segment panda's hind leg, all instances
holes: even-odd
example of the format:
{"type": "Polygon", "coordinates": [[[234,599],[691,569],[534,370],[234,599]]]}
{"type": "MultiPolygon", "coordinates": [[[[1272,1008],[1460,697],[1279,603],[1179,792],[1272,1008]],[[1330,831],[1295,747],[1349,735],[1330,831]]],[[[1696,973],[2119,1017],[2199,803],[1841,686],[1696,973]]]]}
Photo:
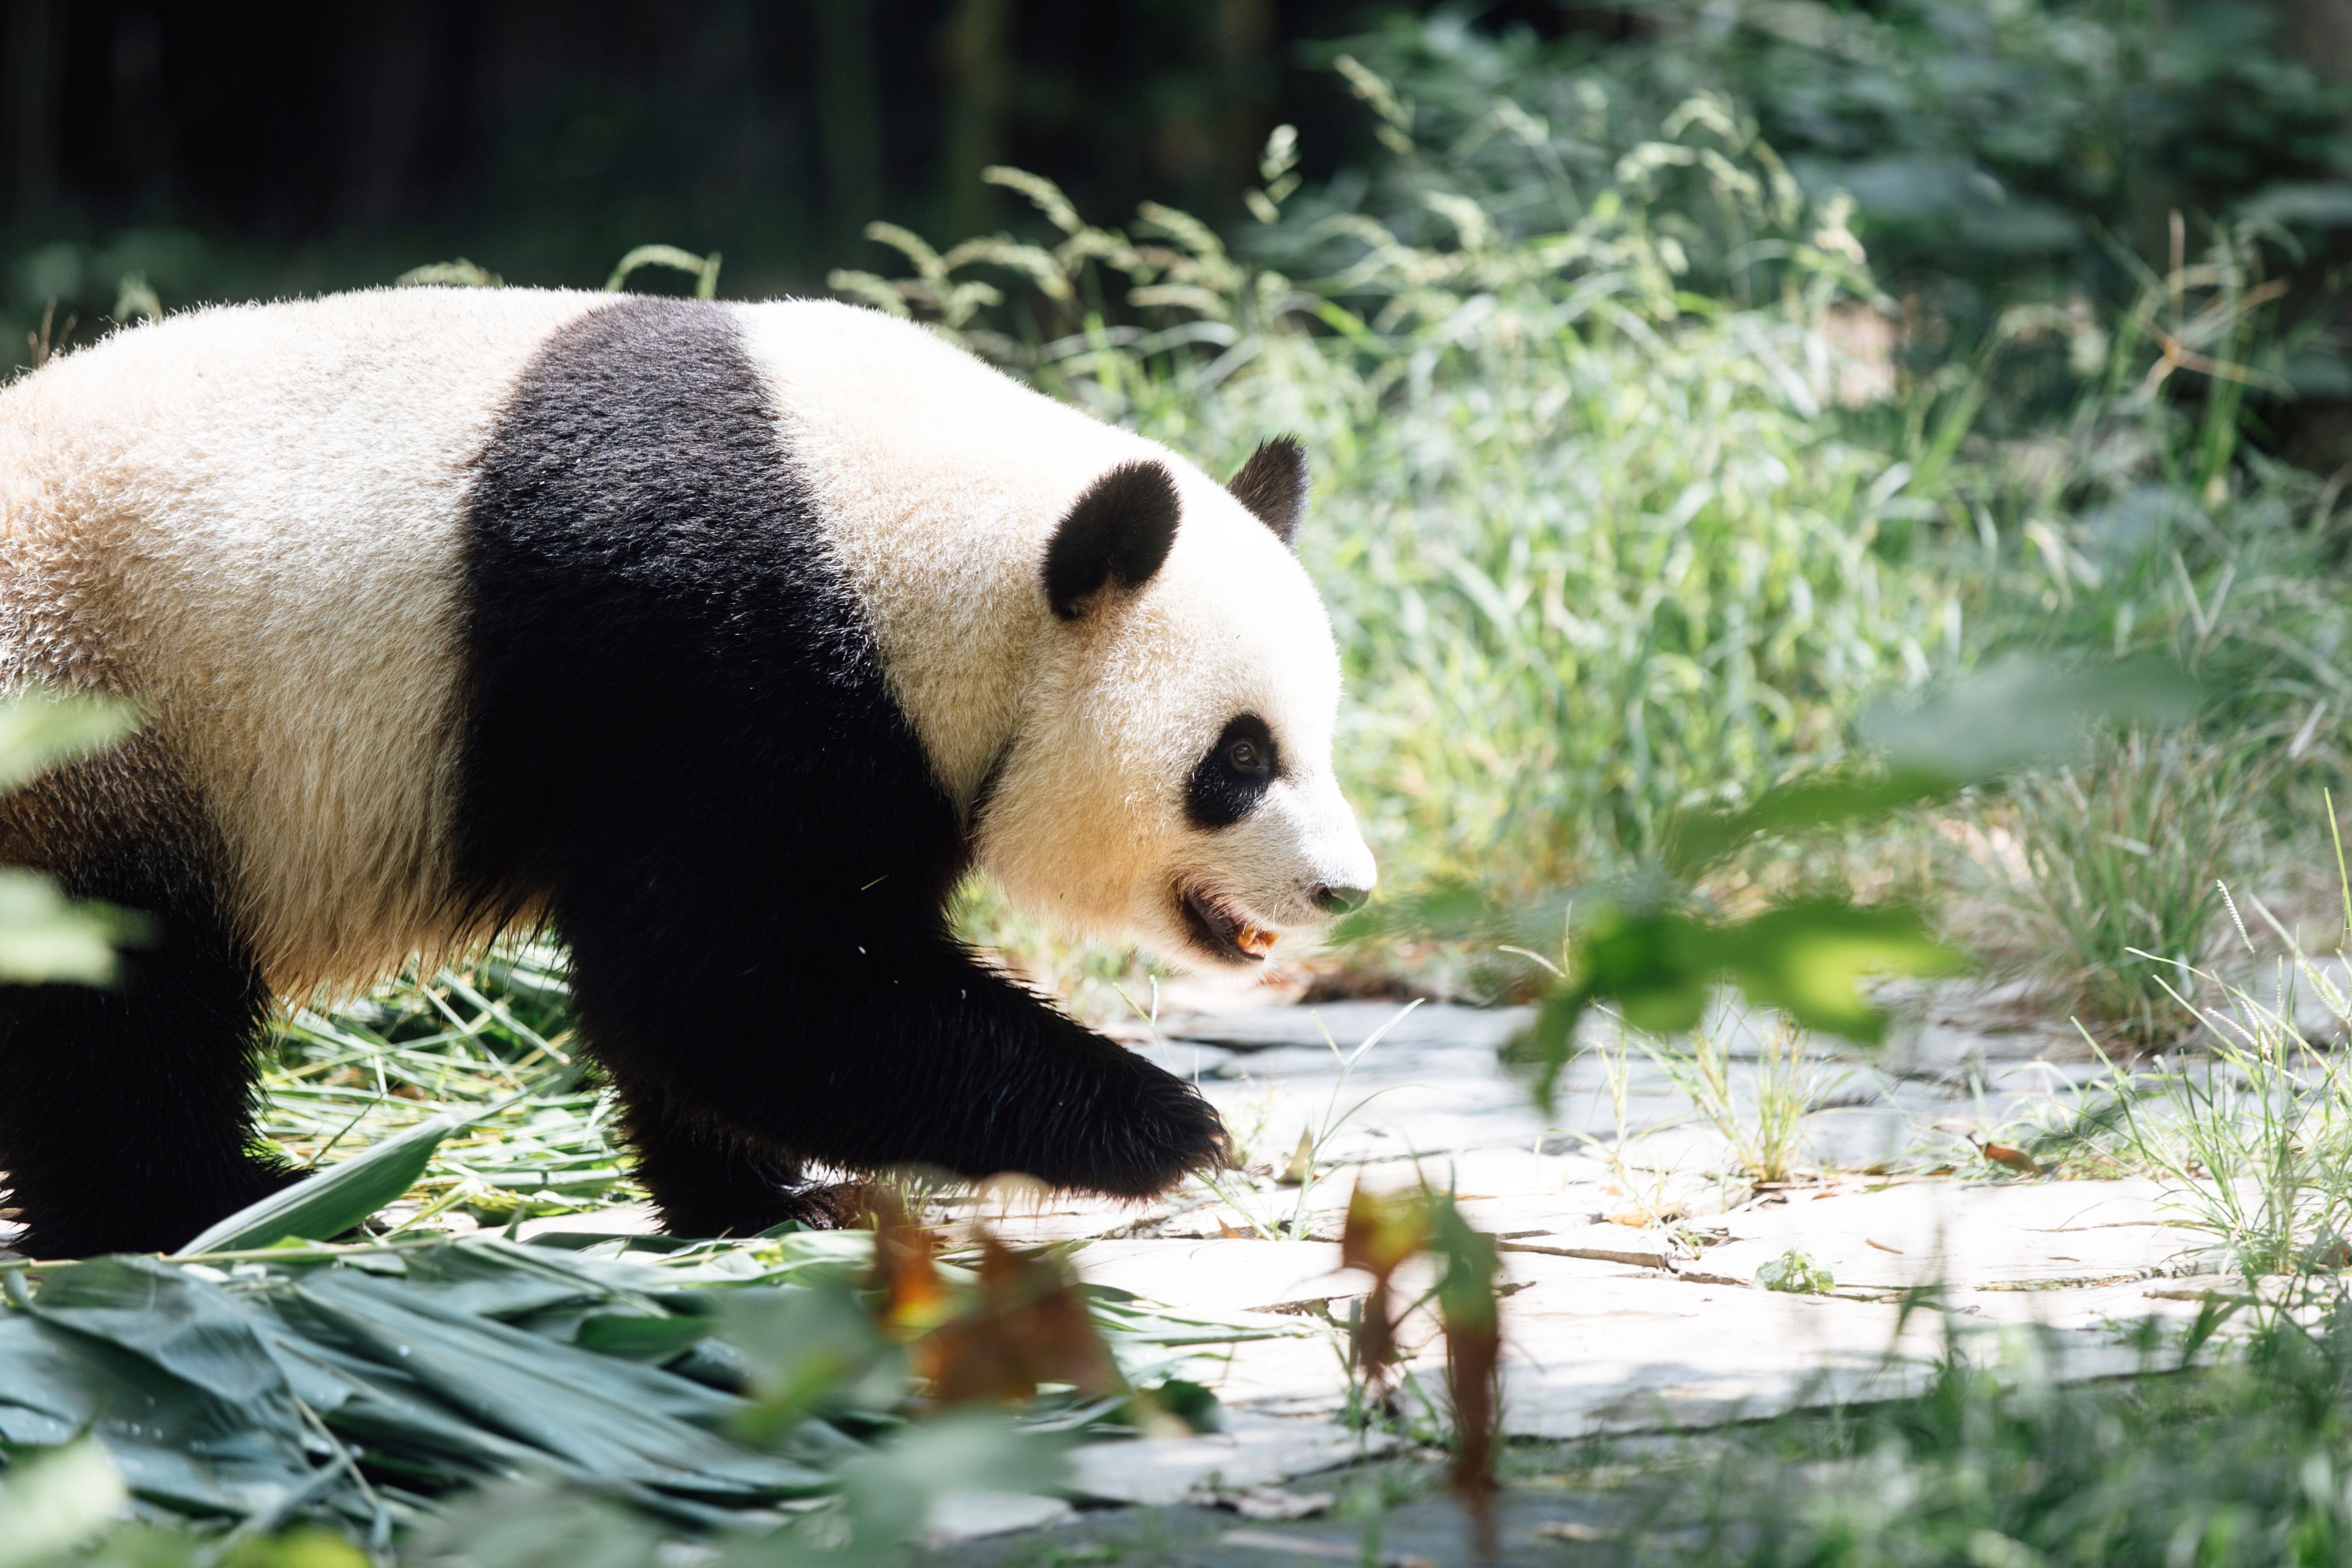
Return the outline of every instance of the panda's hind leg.
{"type": "Polygon", "coordinates": [[[614,1083],[625,1110],[621,1130],[640,1156],[635,1177],[652,1194],[667,1234],[681,1237],[749,1237],[790,1221],[814,1228],[838,1228],[860,1224],[869,1208],[868,1189],[864,1183],[826,1184],[807,1179],[802,1160],[782,1150],[760,1146],[738,1132],[685,1110],[652,1082],[619,1077],[614,1083]]]}
{"type": "Polygon", "coordinates": [[[59,769],[0,803],[0,861],[47,869],[75,897],[103,900],[143,916],[145,938],[121,953],[118,984],[105,988],[75,984],[0,985],[0,1183],[26,1228],[11,1245],[36,1258],[175,1249],[211,1224],[291,1180],[291,1174],[253,1152],[254,1054],[269,998],[260,971],[226,915],[220,857],[198,811],[172,789],[144,736],[101,758],[59,769]]]}

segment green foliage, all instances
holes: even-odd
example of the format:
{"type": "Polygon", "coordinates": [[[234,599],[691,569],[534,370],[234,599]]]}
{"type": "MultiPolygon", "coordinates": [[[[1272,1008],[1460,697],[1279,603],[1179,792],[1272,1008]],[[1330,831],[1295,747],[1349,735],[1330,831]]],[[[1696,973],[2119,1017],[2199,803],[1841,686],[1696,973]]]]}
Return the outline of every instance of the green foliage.
{"type": "Polygon", "coordinates": [[[45,770],[101,752],[138,730],[143,719],[135,705],[77,695],[31,692],[0,704],[0,790],[16,788],[45,770]]]}
{"type": "MultiPolygon", "coordinates": [[[[836,1499],[774,1544],[778,1561],[868,1562],[920,1529],[928,1499],[948,1489],[1050,1487],[1066,1442],[1129,1433],[1129,1402],[1051,1388],[1001,1410],[927,1411],[913,1362],[873,1296],[870,1233],[809,1233],[719,1244],[576,1237],[528,1245],[492,1237],[423,1237],[393,1245],[290,1246],[204,1263],[124,1257],[0,1271],[0,1451],[22,1457],[0,1492],[0,1550],[22,1536],[46,1544],[26,1563],[47,1563],[90,1519],[31,1482],[47,1474],[95,1494],[112,1474],[150,1510],[236,1520],[250,1538],[311,1518],[382,1549],[466,1489],[530,1476],[535,1485],[461,1512],[427,1539],[466,1539],[471,1562],[511,1562],[487,1516],[530,1513],[553,1540],[594,1519],[626,1520],[620,1536],[649,1545],[661,1533],[730,1526],[731,1515],[791,1499],[836,1499]],[[111,1467],[39,1454],[80,1437],[100,1446],[111,1467]]],[[[1266,1331],[1159,1315],[1123,1297],[1075,1295],[1066,1332],[1102,1341],[1130,1393],[1164,1381],[1186,1348],[1266,1331]]],[[[941,1321],[950,1330],[986,1291],[974,1269],[940,1265],[941,1321]]]]}
{"type": "MultiPolygon", "coordinates": [[[[1374,169],[1363,206],[1425,240],[1437,226],[1433,194],[1470,199],[1517,228],[1586,202],[1673,132],[1682,106],[1704,92],[1749,115],[1807,195],[1849,194],[1854,231],[1889,286],[1923,290],[1926,304],[1972,340],[1990,331],[2003,307],[2084,289],[2112,299],[2131,281],[2106,245],[2157,250],[2168,209],[2185,208],[2197,226],[2242,215],[2318,236],[2352,219],[2352,96],[2298,55],[2286,6],[2236,0],[1901,0],[1866,6],[1778,0],[1644,0],[1631,37],[1573,29],[1549,42],[1520,30],[1486,31],[1456,15],[1392,20],[1345,47],[1384,82],[1400,144],[1439,150],[1374,169]]],[[[1688,199],[1667,204],[1653,221],[1691,258],[1693,288],[1748,300],[1757,297],[1755,238],[1688,199]]],[[[1697,185],[1701,172],[1679,162],[1671,177],[1697,185]]]]}
{"type": "Polygon", "coordinates": [[[1774,1008],[1801,1026],[1875,1045],[1883,1036],[1885,1017],[1856,991],[1856,983],[1866,976],[1948,974],[1966,968],[1965,957],[1934,940],[1916,911],[1900,908],[1863,909],[1839,899],[1793,900],[1742,921],[1720,921],[1666,909],[1636,911],[1608,906],[1577,935],[1575,977],[1548,995],[1521,1053],[1538,1064],[1537,1098],[1547,1108],[1572,1048],[1576,1026],[1590,1007],[1608,1001],[1633,1027],[1656,1034],[1680,1033],[1698,1025],[1717,982],[1728,981],[1756,1006],[1774,1008]]]}
{"type": "MultiPolygon", "coordinates": [[[[2291,1288],[2272,1293],[2294,1305],[2336,1293],[2352,1248],[2352,1067],[2339,1043],[2352,1028],[2352,998],[2342,965],[2308,956],[2268,908],[2253,902],[2252,916],[2288,951],[2255,984],[2231,984],[2212,970],[2143,953],[2145,971],[2179,1024],[2165,1030],[2178,1048],[2136,1063],[2116,1063],[2072,1106],[2051,1112],[2031,1138],[2035,1153],[2099,1170],[2145,1171],[2165,1183],[2181,1214],[2180,1224],[2207,1236],[2206,1261],[2249,1278],[2289,1277],[2291,1288]]],[[[2340,838],[2335,843],[2347,930],[2352,930],[2352,879],[2344,873],[2340,838]]],[[[2247,958],[2256,956],[2254,937],[2222,894],[2247,958]]]]}
{"type": "Polygon", "coordinates": [[[2200,1321],[2184,1344],[2143,1341],[2148,1376],[2064,1384],[2054,1377],[2053,1349],[2025,1333],[1996,1364],[1979,1368],[1955,1357],[1921,1397],[1784,1419],[1686,1443],[1618,1494],[1613,1511],[1626,1526],[1601,1560],[1654,1565],[1742,1563],[1753,1568],[1853,1568],[1892,1563],[2094,1565],[2180,1563],[2215,1568],[2340,1563],[2352,1543],[2352,1506],[2344,1486],[2343,1455],[2352,1433],[2352,1315],[2340,1301],[2308,1323],[2271,1320],[2203,1371],[2169,1373],[2215,1325],[2200,1321]]]}
{"type": "MultiPolygon", "coordinates": [[[[1664,1042],[1643,1041],[1643,1051],[1725,1141],[1738,1169],[1759,1184],[1784,1183],[1796,1176],[1803,1147],[1803,1121],[1849,1074],[1826,1068],[1814,1056],[1810,1034],[1783,1016],[1764,1032],[1743,1097],[1735,1087],[1727,1027],[1693,1026],[1685,1050],[1664,1042]]],[[[1604,1073],[1622,1079],[1622,1047],[1613,1063],[1605,1047],[1601,1052],[1604,1073]]],[[[1628,1192],[1627,1173],[1621,1173],[1618,1185],[1628,1192]]]]}
{"type": "Polygon", "coordinates": [[[439,1116],[375,1143],[329,1169],[318,1172],[222,1219],[178,1249],[184,1258],[269,1247],[286,1238],[326,1240],[353,1229],[406,1194],[423,1175],[443,1140],[459,1124],[457,1118],[439,1116]]]}
{"type": "Polygon", "coordinates": [[[142,938],[144,923],[134,914],[96,903],[67,900],[47,877],[22,870],[0,868],[0,978],[21,984],[69,983],[102,986],[111,984],[118,973],[117,948],[135,944],[142,938]]]}
{"type": "Polygon", "coordinates": [[[277,1022],[273,1055],[264,1073],[263,1131],[276,1151],[299,1166],[323,1165],[338,1150],[365,1148],[446,1117],[453,1119],[412,1190],[422,1207],[394,1210],[383,1223],[408,1226],[446,1212],[490,1224],[593,1208],[637,1197],[605,1099],[583,1080],[568,1047],[574,1024],[561,952],[534,942],[508,943],[468,966],[399,976],[362,997],[293,1012],[277,1022]]]}
{"type": "Polygon", "coordinates": [[[1834,1281],[1829,1271],[1817,1264],[1801,1251],[1793,1249],[1768,1261],[1757,1269],[1756,1285],[1767,1290],[1801,1294],[1826,1294],[1834,1289],[1834,1281]]]}
{"type": "Polygon", "coordinates": [[[0,1568],[39,1568],[107,1530],[129,1497],[119,1472],[100,1443],[83,1440],[55,1448],[0,1475],[0,1520],[8,1527],[0,1533],[0,1568]]]}
{"type": "Polygon", "coordinates": [[[2214,936],[2225,935],[2223,884],[2261,868],[2254,853],[2260,822],[2247,820],[2246,802],[2265,793],[2256,758],[2186,732],[2168,736],[2133,735],[2110,739],[2082,763],[2019,780],[2007,791],[2007,822],[2017,849],[2015,879],[2004,886],[2005,902],[2026,916],[2011,942],[2037,953],[2061,1000],[2136,1044],[2161,1043],[2194,1029],[2195,1021],[2167,992],[2181,983],[2171,965],[2201,965],[2213,956],[2214,936]]]}
{"type": "MultiPolygon", "coordinates": [[[[139,942],[144,928],[137,915],[94,903],[68,900],[47,877],[26,870],[0,868],[0,980],[27,984],[65,983],[110,985],[117,974],[116,948],[139,942]]],[[[93,755],[132,733],[143,720],[134,704],[36,690],[0,702],[0,791],[16,788],[47,769],[93,755]]]]}
{"type": "MultiPolygon", "coordinates": [[[[1606,1002],[1633,1027],[1660,1035],[1696,1028],[1720,981],[1735,985],[1753,1005],[1773,1009],[1795,1025],[1874,1045],[1884,1036],[1885,1016],[1856,989],[1870,975],[1941,976],[1967,968],[1965,957],[1935,938],[1918,911],[1900,904],[1864,909],[1841,897],[1790,899],[1740,920],[1709,916],[1676,879],[1642,885],[1632,896],[1604,894],[1572,935],[1572,969],[1560,973],[1517,1054],[1535,1066],[1537,1100],[1548,1108],[1586,1011],[1606,1002]]],[[[2058,762],[2084,749],[2097,723],[2180,717],[2194,706],[2193,689],[2177,673],[2149,662],[2049,667],[2015,659],[1997,664],[1908,708],[1874,710],[1864,728],[1885,748],[1883,768],[1782,784],[1738,811],[1693,814],[1669,837],[1665,871],[1675,879],[1694,878],[1757,835],[1811,831],[1849,825],[1954,794],[2027,763],[2058,762]]]]}
{"type": "Polygon", "coordinates": [[[643,268],[656,267],[685,273],[694,280],[694,298],[704,300],[715,299],[721,258],[717,251],[701,257],[674,246],[660,244],[636,246],[622,258],[604,285],[606,292],[620,292],[634,273],[643,268]]]}

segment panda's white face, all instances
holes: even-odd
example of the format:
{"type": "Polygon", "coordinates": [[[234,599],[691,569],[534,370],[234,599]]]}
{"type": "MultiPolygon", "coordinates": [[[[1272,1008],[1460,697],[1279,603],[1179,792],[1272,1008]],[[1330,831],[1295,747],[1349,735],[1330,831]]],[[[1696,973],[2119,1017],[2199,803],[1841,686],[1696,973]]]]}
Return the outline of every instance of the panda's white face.
{"type": "MultiPolygon", "coordinates": [[[[989,795],[980,847],[982,862],[1025,908],[1085,934],[1138,938],[1169,961],[1192,966],[1257,964],[1283,936],[1312,928],[1366,896],[1374,879],[1373,860],[1333,773],[1332,749],[1340,679],[1328,623],[1310,582],[1276,529],[1186,464],[1150,465],[1160,477],[1109,497],[1098,526],[1109,564],[1102,574],[1075,564],[1032,686],[1020,731],[989,795]],[[1160,505],[1172,509],[1172,535],[1156,566],[1138,558],[1134,530],[1149,536],[1160,505]]],[[[1087,506],[1084,500],[1060,532],[1068,539],[1087,506]]]]}

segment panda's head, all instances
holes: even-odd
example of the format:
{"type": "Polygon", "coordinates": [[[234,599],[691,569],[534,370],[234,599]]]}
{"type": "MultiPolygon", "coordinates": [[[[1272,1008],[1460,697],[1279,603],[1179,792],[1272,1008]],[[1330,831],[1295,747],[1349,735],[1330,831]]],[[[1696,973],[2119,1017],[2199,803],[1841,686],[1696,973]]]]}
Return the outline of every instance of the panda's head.
{"type": "Polygon", "coordinates": [[[1099,936],[1134,936],[1180,965],[1244,967],[1260,963],[1283,935],[1314,927],[1365,898],[1374,880],[1374,862],[1333,774],[1332,752],[1340,670],[1327,616],[1289,542],[1306,503],[1307,470],[1300,447],[1286,440],[1268,443],[1223,488],[1184,462],[1157,452],[1110,467],[1091,480],[1053,526],[1034,583],[1046,614],[1016,733],[989,787],[978,840],[982,860],[1022,905],[1069,930],[1099,936]]]}

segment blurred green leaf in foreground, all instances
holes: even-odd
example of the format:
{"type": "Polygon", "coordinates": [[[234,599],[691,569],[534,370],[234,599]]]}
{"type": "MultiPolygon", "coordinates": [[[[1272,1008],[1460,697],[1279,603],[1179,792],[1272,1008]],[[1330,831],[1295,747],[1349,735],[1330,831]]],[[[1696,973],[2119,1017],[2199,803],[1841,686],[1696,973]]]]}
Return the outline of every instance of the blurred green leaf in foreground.
{"type": "MultiPolygon", "coordinates": [[[[32,871],[0,868],[0,982],[25,984],[70,983],[95,985],[111,984],[117,973],[116,947],[137,942],[143,929],[136,916],[104,905],[68,900],[49,878],[32,871]]],[[[16,788],[46,770],[94,754],[127,737],[141,726],[142,716],[134,705],[84,697],[32,692],[0,702],[0,791],[16,788]]]]}
{"type": "Polygon", "coordinates": [[[1632,1026],[1655,1033],[1681,1032],[1699,1024],[1717,984],[1727,981],[1753,1005],[1775,1009],[1801,1026],[1875,1046],[1884,1037],[1885,1016],[1864,997],[1857,983],[1873,976],[1942,977],[1966,969],[1965,955],[1936,939],[1919,910],[1902,903],[1864,907],[1838,896],[1790,900],[1740,921],[1714,918],[1692,891],[1690,882],[1753,839],[1857,825],[1953,795],[2021,768],[2065,763],[2081,754],[2101,724],[2162,724],[2187,720],[2200,700],[2195,683],[2172,665],[2155,659],[2065,665],[2011,657],[1906,707],[1878,706],[1863,718],[1861,733],[1878,753],[1870,764],[1790,780],[1738,810],[1686,814],[1669,831],[1662,871],[1631,891],[1590,900],[1570,935],[1570,957],[1513,1054],[1534,1068],[1538,1099],[1549,1109],[1583,1013],[1596,1005],[1612,1005],[1632,1026]]]}

